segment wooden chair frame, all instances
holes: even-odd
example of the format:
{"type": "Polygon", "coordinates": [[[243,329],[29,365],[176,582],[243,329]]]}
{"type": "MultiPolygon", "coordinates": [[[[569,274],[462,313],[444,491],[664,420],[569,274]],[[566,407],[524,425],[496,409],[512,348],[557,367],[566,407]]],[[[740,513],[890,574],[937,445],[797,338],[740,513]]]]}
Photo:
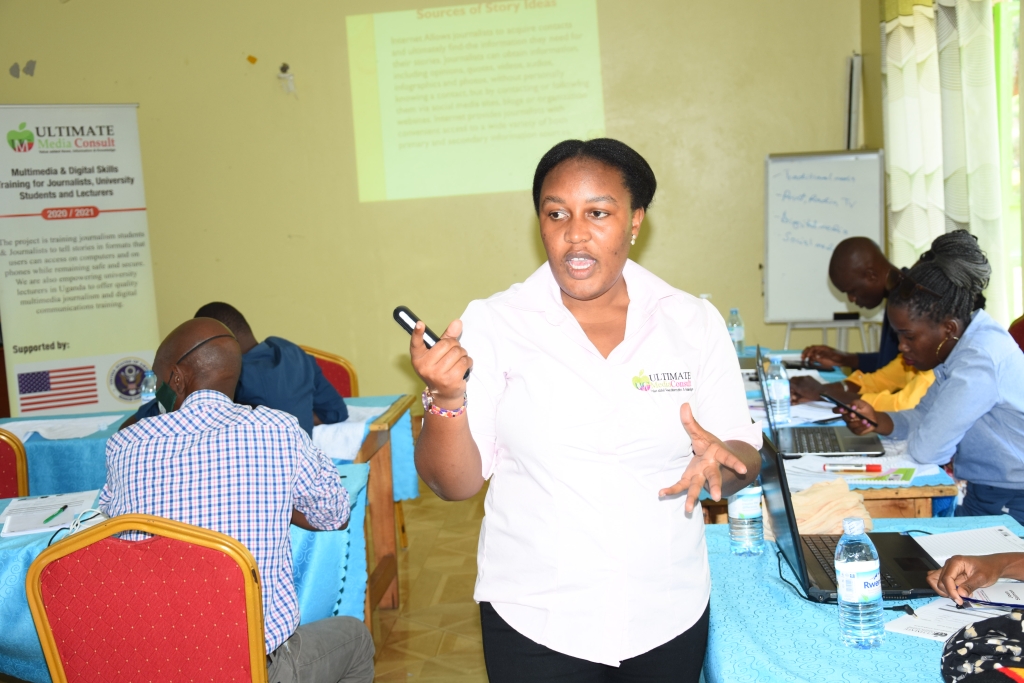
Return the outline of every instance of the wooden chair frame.
{"type": "Polygon", "coordinates": [[[24,445],[16,435],[6,430],[0,429],[0,441],[7,443],[11,446],[15,454],[18,497],[23,497],[29,495],[27,464],[27,459],[24,445]]]}
{"type": "Polygon", "coordinates": [[[359,397],[358,375],[352,363],[345,358],[339,355],[327,352],[311,347],[300,345],[301,349],[311,356],[341,365],[349,372],[352,395],[354,397],[359,397]]]}
{"type": "Polygon", "coordinates": [[[403,395],[390,406],[387,411],[370,424],[368,433],[355,459],[354,463],[370,463],[370,472],[367,485],[368,493],[369,514],[367,520],[373,542],[371,563],[371,548],[367,542],[367,567],[373,567],[368,578],[365,605],[365,624],[370,628],[373,607],[379,606],[383,609],[395,609],[399,607],[399,593],[397,563],[396,510],[401,504],[394,502],[390,431],[405,412],[415,403],[416,397],[411,395],[403,395]]]}
{"type": "Polygon", "coordinates": [[[31,613],[53,683],[68,683],[43,601],[41,581],[42,572],[49,564],[96,542],[125,531],[138,531],[190,543],[221,552],[234,560],[245,578],[245,597],[251,673],[254,683],[267,683],[264,624],[262,608],[262,594],[257,564],[250,552],[234,538],[214,531],[150,515],[130,514],[115,517],[66,538],[44,550],[30,565],[26,580],[26,589],[31,613]]]}

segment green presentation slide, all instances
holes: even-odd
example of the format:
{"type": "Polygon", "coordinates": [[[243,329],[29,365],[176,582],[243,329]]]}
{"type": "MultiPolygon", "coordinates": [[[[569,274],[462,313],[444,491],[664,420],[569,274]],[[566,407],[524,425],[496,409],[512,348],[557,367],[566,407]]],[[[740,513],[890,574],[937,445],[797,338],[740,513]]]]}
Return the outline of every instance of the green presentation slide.
{"type": "Polygon", "coordinates": [[[586,139],[605,135],[596,0],[508,0],[446,7],[350,16],[346,17],[360,202],[529,190],[537,161],[554,143],[571,138],[586,139]]]}

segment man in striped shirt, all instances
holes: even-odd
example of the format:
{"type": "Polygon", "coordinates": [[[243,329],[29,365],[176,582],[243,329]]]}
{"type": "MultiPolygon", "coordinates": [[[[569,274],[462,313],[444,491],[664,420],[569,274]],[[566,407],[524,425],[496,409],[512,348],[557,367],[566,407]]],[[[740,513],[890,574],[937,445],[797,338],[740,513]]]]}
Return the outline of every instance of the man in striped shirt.
{"type": "Polygon", "coordinates": [[[232,402],[241,366],[241,354],[237,340],[223,324],[208,318],[195,318],[181,325],[168,336],[157,351],[161,398],[168,412],[116,433],[107,443],[107,481],[100,498],[100,508],[109,516],[132,513],[151,514],[226,533],[247,546],[258,564],[262,584],[268,671],[270,683],[337,681],[368,683],[373,679],[373,643],[363,623],[348,617],[336,617],[301,626],[292,568],[289,526],[293,523],[312,530],[344,529],[349,517],[349,502],[333,463],[312,443],[293,415],[263,407],[254,409],[232,402]]]}

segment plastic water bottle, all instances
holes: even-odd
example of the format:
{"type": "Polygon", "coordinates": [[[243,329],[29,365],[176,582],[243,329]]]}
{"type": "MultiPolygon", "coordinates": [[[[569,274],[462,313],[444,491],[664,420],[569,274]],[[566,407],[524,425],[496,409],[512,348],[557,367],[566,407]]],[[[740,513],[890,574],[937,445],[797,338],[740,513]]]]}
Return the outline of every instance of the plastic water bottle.
{"type": "Polygon", "coordinates": [[[762,490],[760,478],[750,485],[728,498],[728,516],[731,553],[737,555],[762,555],[764,544],[762,512],[761,502],[762,490]]]}
{"type": "Polygon", "coordinates": [[[738,308],[731,308],[727,323],[727,327],[734,347],[738,355],[743,355],[745,348],[744,343],[745,331],[744,324],[739,314],[738,308]]]}
{"type": "Polygon", "coordinates": [[[782,364],[781,355],[769,355],[769,361],[770,365],[767,374],[767,382],[768,397],[776,424],[787,424],[790,420],[790,407],[791,403],[790,384],[787,374],[782,364]]]}
{"type": "Polygon", "coordinates": [[[879,558],[874,545],[865,532],[864,519],[850,517],[843,520],[844,533],[836,549],[835,559],[836,581],[838,588],[841,637],[846,645],[863,649],[880,647],[884,628],[879,558]]]}
{"type": "Polygon", "coordinates": [[[141,400],[143,403],[147,403],[155,399],[157,384],[157,378],[155,374],[152,370],[147,370],[144,375],[141,385],[141,400]]]}

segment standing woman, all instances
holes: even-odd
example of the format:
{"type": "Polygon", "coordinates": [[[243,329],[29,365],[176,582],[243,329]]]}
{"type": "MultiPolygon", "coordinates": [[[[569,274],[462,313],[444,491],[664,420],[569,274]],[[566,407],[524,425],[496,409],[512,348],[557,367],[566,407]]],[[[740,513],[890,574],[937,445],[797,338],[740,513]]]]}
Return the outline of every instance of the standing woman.
{"type": "Polygon", "coordinates": [[[473,496],[490,479],[479,543],[475,598],[480,604],[485,659],[491,683],[527,681],[698,681],[708,638],[710,580],[699,495],[702,486],[717,500],[746,486],[759,474],[760,427],[750,422],[737,360],[722,317],[709,303],[677,290],[627,258],[657,187],[654,174],[641,155],[617,140],[562,141],[540,159],[532,190],[548,261],[524,282],[484,300],[474,301],[430,351],[415,333],[411,345],[412,366],[427,385],[425,422],[415,450],[419,475],[442,499],[459,500],[473,496]]]}
{"type": "MultiPolygon", "coordinates": [[[[974,236],[962,230],[939,236],[889,297],[888,317],[899,338],[899,348],[905,362],[921,370],[934,369],[935,381],[915,409],[895,413],[877,412],[861,400],[853,403],[857,410],[878,423],[877,432],[908,441],[908,454],[919,463],[945,464],[953,458],[955,477],[968,482],[964,504],[956,509],[959,516],[1011,514],[1018,522],[1024,523],[1024,355],[1011,336],[985,312],[982,291],[987,285],[991,269],[974,236]]],[[[852,431],[859,434],[873,431],[870,424],[850,414],[843,415],[852,431]]]]}

